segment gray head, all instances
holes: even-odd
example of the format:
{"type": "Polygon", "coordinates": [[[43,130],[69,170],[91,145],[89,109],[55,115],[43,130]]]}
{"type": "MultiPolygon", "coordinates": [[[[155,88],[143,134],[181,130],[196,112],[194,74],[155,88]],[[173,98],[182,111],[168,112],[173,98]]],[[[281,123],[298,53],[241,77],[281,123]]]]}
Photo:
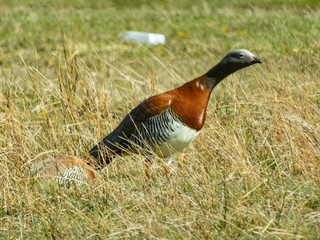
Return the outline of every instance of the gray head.
{"type": "Polygon", "coordinates": [[[211,90],[222,80],[229,75],[241,69],[257,63],[262,63],[262,61],[254,56],[251,52],[245,49],[239,49],[233,51],[229,53],[216,65],[205,74],[206,78],[206,87],[211,90]]]}
{"type": "Polygon", "coordinates": [[[222,61],[226,61],[224,62],[229,65],[233,65],[238,69],[240,69],[244,67],[252,65],[256,63],[262,63],[262,61],[254,56],[251,52],[245,49],[237,49],[227,54],[222,61]]]}

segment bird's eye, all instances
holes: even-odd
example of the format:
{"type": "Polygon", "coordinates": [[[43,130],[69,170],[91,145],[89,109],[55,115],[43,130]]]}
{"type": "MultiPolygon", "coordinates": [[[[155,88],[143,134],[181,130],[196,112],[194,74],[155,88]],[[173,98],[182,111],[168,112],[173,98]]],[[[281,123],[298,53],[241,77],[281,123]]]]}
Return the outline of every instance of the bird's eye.
{"type": "Polygon", "coordinates": [[[246,55],[244,53],[240,53],[239,56],[239,58],[242,58],[246,55]]]}

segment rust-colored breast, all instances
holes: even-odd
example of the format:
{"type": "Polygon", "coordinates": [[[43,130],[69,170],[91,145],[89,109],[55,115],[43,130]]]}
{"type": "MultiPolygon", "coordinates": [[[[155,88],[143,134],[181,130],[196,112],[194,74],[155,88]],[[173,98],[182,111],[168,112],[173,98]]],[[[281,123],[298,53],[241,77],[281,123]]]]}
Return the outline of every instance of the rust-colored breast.
{"type": "Polygon", "coordinates": [[[174,90],[174,98],[172,102],[172,108],[174,112],[178,115],[179,119],[183,122],[189,127],[198,131],[202,128],[205,122],[206,118],[206,111],[208,102],[210,95],[210,91],[205,88],[204,80],[204,76],[195,79],[189,82],[174,90]]]}
{"type": "Polygon", "coordinates": [[[153,96],[148,99],[144,101],[146,108],[144,111],[148,116],[154,116],[158,114],[162,111],[169,107],[175,112],[181,121],[189,127],[198,131],[202,128],[205,122],[206,116],[206,111],[208,102],[210,95],[210,91],[205,88],[204,75],[187,83],[176,89],[153,96]]]}

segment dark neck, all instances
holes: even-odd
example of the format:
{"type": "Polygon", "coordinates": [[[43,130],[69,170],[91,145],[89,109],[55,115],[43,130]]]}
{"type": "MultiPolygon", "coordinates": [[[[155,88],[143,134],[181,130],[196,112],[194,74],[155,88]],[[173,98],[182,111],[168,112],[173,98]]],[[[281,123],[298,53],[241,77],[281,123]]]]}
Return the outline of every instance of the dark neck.
{"type": "Polygon", "coordinates": [[[225,78],[229,75],[238,70],[230,64],[227,64],[227,63],[224,58],[221,62],[216,65],[205,74],[205,85],[210,91],[214,90],[212,89],[225,78]]]}

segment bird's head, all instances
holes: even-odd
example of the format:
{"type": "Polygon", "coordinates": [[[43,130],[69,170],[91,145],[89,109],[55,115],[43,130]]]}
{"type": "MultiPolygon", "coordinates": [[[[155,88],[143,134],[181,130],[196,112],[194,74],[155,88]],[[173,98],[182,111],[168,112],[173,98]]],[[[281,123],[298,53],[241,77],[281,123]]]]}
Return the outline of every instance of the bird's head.
{"type": "Polygon", "coordinates": [[[245,49],[239,49],[233,51],[229,53],[216,65],[205,74],[207,80],[206,83],[206,87],[211,90],[223,79],[234,72],[235,72],[241,69],[257,63],[262,63],[262,61],[256,57],[249,51],[245,49]]]}
{"type": "Polygon", "coordinates": [[[222,61],[226,64],[230,66],[236,70],[252,65],[258,63],[262,63],[262,61],[256,57],[249,51],[245,49],[237,49],[239,50],[235,50],[227,54],[222,61]]]}

